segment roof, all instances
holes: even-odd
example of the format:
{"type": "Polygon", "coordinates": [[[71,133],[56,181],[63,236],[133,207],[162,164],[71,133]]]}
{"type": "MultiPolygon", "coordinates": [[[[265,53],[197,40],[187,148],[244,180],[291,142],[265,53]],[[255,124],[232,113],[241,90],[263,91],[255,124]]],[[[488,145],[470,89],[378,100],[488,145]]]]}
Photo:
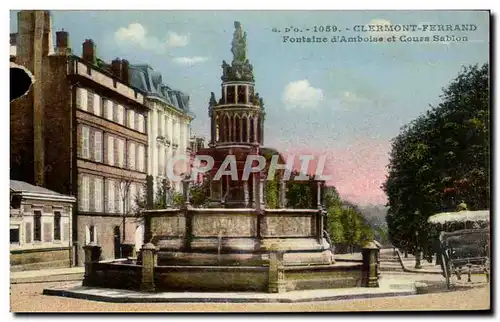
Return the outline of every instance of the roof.
{"type": "Polygon", "coordinates": [[[145,92],[148,96],[152,96],[161,99],[178,110],[184,113],[190,113],[189,104],[190,96],[178,90],[174,90],[169,86],[163,83],[161,72],[154,71],[149,65],[139,65],[135,64],[129,66],[129,76],[131,85],[145,92]]]}
{"type": "Polygon", "coordinates": [[[26,182],[13,180],[10,180],[10,187],[11,191],[16,192],[21,192],[38,193],[45,194],[58,195],[62,195],[56,192],[39,186],[32,185],[26,182]]]}
{"type": "Polygon", "coordinates": [[[479,211],[467,211],[451,212],[439,213],[428,218],[428,223],[437,224],[442,224],[452,222],[465,222],[469,221],[474,222],[484,221],[485,222],[489,222],[490,218],[490,210],[481,210],[479,211]]]}
{"type": "Polygon", "coordinates": [[[33,195],[33,197],[45,197],[59,199],[63,199],[69,201],[74,201],[77,200],[73,197],[67,196],[48,189],[43,187],[30,184],[26,182],[14,180],[10,180],[10,191],[14,193],[33,195]]]}

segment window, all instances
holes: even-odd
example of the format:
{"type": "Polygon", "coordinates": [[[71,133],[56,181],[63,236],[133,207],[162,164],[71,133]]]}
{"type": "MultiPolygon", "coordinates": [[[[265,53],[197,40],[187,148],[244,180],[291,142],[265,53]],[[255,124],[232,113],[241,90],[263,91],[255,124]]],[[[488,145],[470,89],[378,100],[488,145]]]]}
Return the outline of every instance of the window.
{"type": "Polygon", "coordinates": [[[101,105],[102,101],[101,97],[99,95],[95,94],[94,93],[93,102],[93,111],[95,115],[100,116],[102,115],[101,105]]]}
{"type": "Polygon", "coordinates": [[[96,212],[102,212],[103,204],[103,200],[102,196],[103,192],[103,179],[101,178],[94,178],[94,207],[96,212]]]}
{"type": "Polygon", "coordinates": [[[114,181],[108,179],[107,182],[107,212],[110,213],[114,213],[115,211],[115,186],[114,181]]]}
{"type": "Polygon", "coordinates": [[[19,226],[15,227],[11,227],[10,230],[10,243],[13,244],[19,244],[20,240],[20,235],[19,230],[20,232],[19,226]]]}
{"type": "Polygon", "coordinates": [[[125,148],[125,143],[123,139],[117,139],[118,143],[117,145],[118,149],[118,164],[116,164],[120,167],[122,167],[124,166],[125,148]]]}
{"type": "Polygon", "coordinates": [[[89,211],[90,205],[90,177],[89,177],[85,175],[81,175],[80,177],[79,198],[79,209],[83,211],[89,211]]]}
{"type": "Polygon", "coordinates": [[[132,129],[136,129],[135,124],[135,114],[133,110],[128,110],[128,127],[132,129]]]}
{"type": "Polygon", "coordinates": [[[81,88],[77,88],[76,91],[76,102],[77,108],[87,111],[87,93],[86,89],[81,88]]]}
{"type": "Polygon", "coordinates": [[[108,135],[107,136],[107,152],[106,150],[107,158],[107,163],[110,165],[114,165],[114,139],[112,136],[108,135]]]}
{"type": "Polygon", "coordinates": [[[55,212],[54,215],[54,240],[61,240],[61,213],[59,212],[55,212]]]}
{"type": "Polygon", "coordinates": [[[235,102],[235,86],[227,86],[226,89],[226,104],[234,104],[235,102]]]}
{"type": "Polygon", "coordinates": [[[144,133],[145,132],[144,127],[145,123],[145,119],[143,115],[141,114],[135,114],[136,116],[136,130],[137,130],[142,133],[144,133]]]}
{"type": "Polygon", "coordinates": [[[89,229],[89,243],[95,242],[95,226],[90,226],[89,229]]]}
{"type": "Polygon", "coordinates": [[[82,138],[81,143],[82,141],[82,147],[81,149],[83,158],[89,158],[90,156],[89,144],[89,140],[90,134],[89,127],[85,126],[82,126],[82,138]]]}
{"type": "Polygon", "coordinates": [[[94,113],[94,93],[89,91],[87,91],[87,111],[94,113]]]}
{"type": "Polygon", "coordinates": [[[163,169],[164,167],[162,161],[161,147],[159,144],[157,147],[158,166],[158,175],[163,176],[163,169]]]}
{"type": "Polygon", "coordinates": [[[34,214],[34,241],[41,241],[41,218],[42,216],[40,211],[35,211],[34,214]]]}
{"type": "Polygon", "coordinates": [[[95,161],[100,162],[102,162],[102,132],[100,131],[96,131],[94,134],[94,155],[95,161]]]}
{"type": "Polygon", "coordinates": [[[237,98],[238,102],[236,103],[245,104],[247,103],[246,86],[242,85],[238,85],[240,86],[237,86],[237,94],[238,92],[237,98]]]}
{"type": "Polygon", "coordinates": [[[158,124],[158,134],[159,136],[163,136],[163,116],[161,112],[158,112],[157,116],[158,124]]]}
{"type": "Polygon", "coordinates": [[[135,165],[136,158],[136,154],[135,143],[131,142],[129,143],[128,160],[128,165],[129,169],[134,170],[135,170],[136,164],[135,165]]]}
{"type": "Polygon", "coordinates": [[[136,170],[140,171],[144,171],[145,157],[145,148],[143,145],[139,145],[138,148],[138,169],[136,170]]]}
{"type": "Polygon", "coordinates": [[[116,116],[115,121],[120,124],[124,125],[124,107],[121,105],[117,105],[116,108],[116,116]]]}
{"type": "Polygon", "coordinates": [[[104,104],[106,111],[106,118],[111,121],[115,120],[114,119],[114,105],[112,101],[105,99],[104,100],[104,104]]]}
{"type": "Polygon", "coordinates": [[[132,211],[136,208],[136,201],[135,203],[136,197],[136,188],[134,183],[130,183],[129,188],[129,210],[132,211]]]}

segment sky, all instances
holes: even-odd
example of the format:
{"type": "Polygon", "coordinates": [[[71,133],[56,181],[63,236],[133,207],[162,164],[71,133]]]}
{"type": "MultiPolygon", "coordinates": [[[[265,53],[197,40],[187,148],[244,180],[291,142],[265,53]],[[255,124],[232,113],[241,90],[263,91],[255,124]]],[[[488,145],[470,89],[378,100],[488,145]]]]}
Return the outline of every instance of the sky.
{"type": "MultiPolygon", "coordinates": [[[[386,196],[380,187],[386,179],[392,137],[398,136],[400,128],[440,102],[440,93],[460,71],[462,66],[487,63],[489,59],[489,13],[484,11],[52,11],[53,29],[69,31],[72,51],[81,56],[81,45],[87,38],[95,41],[99,58],[109,61],[117,57],[127,59],[132,63],[146,63],[161,73],[165,83],[190,95],[190,106],[196,117],[192,124],[192,133],[209,138],[208,102],[212,91],[219,97],[222,59],[231,62],[232,56],[230,49],[235,20],[240,21],[247,34],[249,60],[253,65],[257,91],[264,100],[267,115],[265,123],[265,145],[277,149],[285,155],[301,153],[327,156],[325,173],[332,177],[327,183],[335,186],[343,198],[361,205],[386,204],[386,196]],[[273,28],[297,27],[303,30],[333,24],[344,31],[335,33],[288,33],[289,37],[302,36],[390,36],[431,37],[435,35],[467,36],[469,41],[457,43],[444,41],[433,42],[359,43],[282,43],[283,33],[273,32],[273,28]],[[478,30],[466,32],[439,32],[421,31],[410,33],[354,33],[352,26],[369,24],[429,24],[475,24],[478,30]]],[[[17,11],[11,11],[10,32],[17,32],[17,11]]]]}

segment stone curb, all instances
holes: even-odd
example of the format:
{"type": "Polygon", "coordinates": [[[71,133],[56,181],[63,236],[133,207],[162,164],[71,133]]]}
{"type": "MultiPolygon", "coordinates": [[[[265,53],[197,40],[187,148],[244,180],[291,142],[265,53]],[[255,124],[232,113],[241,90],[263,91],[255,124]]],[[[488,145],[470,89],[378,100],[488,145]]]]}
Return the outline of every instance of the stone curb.
{"type": "Polygon", "coordinates": [[[90,294],[77,291],[73,291],[69,289],[44,289],[43,294],[51,296],[58,296],[81,299],[114,303],[290,303],[313,302],[347,300],[373,298],[418,295],[418,290],[414,285],[412,290],[403,288],[399,291],[389,290],[385,292],[375,293],[347,294],[332,295],[316,296],[312,295],[309,297],[302,296],[297,298],[286,298],[286,292],[281,299],[275,296],[266,298],[264,294],[262,297],[209,297],[183,297],[182,293],[179,293],[179,297],[170,297],[150,296],[149,293],[147,297],[133,296],[120,296],[120,297],[105,295],[90,294]]]}
{"type": "Polygon", "coordinates": [[[399,259],[399,261],[402,267],[405,272],[413,273],[432,274],[437,274],[442,275],[442,272],[433,271],[429,271],[414,269],[410,269],[405,267],[404,262],[402,258],[402,256],[399,250],[396,249],[396,252],[399,259]]]}
{"type": "Polygon", "coordinates": [[[84,277],[84,273],[71,273],[69,274],[59,274],[55,275],[37,276],[28,277],[14,278],[10,278],[10,284],[16,284],[39,283],[54,282],[77,281],[81,281],[84,277]]]}

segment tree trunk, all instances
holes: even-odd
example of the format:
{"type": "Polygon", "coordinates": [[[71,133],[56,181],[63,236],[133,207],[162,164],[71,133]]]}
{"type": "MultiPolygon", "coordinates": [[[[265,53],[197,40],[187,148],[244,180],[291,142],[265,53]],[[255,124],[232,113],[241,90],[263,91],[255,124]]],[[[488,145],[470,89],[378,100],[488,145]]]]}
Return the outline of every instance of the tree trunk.
{"type": "Polygon", "coordinates": [[[406,249],[404,252],[404,258],[408,258],[408,252],[406,249]]]}
{"type": "Polygon", "coordinates": [[[421,263],[421,254],[420,250],[417,250],[415,256],[415,269],[418,269],[422,268],[421,263]]]}

